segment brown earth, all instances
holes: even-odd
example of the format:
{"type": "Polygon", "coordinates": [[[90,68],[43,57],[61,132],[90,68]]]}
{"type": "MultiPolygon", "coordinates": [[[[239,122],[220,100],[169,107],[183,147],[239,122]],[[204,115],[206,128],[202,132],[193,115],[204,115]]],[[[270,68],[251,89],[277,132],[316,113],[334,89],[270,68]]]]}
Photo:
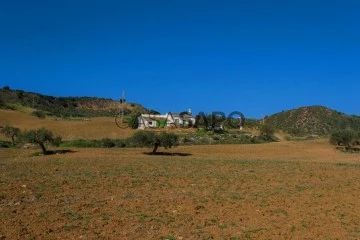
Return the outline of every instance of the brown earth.
{"type": "Polygon", "coordinates": [[[303,142],[281,142],[268,144],[252,145],[181,146],[170,151],[175,156],[153,156],[144,154],[148,149],[73,149],[73,153],[60,154],[32,157],[31,153],[39,150],[0,149],[0,239],[202,239],[360,239],[360,154],[344,154],[337,151],[324,140],[303,142]],[[174,153],[182,153],[185,157],[174,153]]]}
{"type": "MultiPolygon", "coordinates": [[[[65,140],[85,139],[118,138],[125,138],[131,136],[135,130],[129,128],[121,129],[115,123],[115,118],[107,117],[100,117],[87,119],[71,120],[57,120],[52,118],[40,119],[30,115],[30,114],[18,111],[0,109],[0,126],[9,125],[22,129],[35,129],[44,127],[50,130],[55,134],[60,135],[65,140]]],[[[0,136],[2,140],[4,136],[0,136]]]]}

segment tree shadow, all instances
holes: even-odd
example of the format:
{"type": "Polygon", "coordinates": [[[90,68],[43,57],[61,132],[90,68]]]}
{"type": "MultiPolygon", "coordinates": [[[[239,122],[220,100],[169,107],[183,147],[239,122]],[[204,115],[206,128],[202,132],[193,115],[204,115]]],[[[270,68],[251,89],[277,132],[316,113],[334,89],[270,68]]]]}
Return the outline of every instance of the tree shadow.
{"type": "Polygon", "coordinates": [[[69,149],[63,149],[61,150],[51,150],[46,152],[46,155],[63,154],[69,153],[73,153],[77,152],[69,149]]]}
{"type": "Polygon", "coordinates": [[[186,156],[190,156],[194,154],[186,153],[181,153],[173,152],[175,153],[167,152],[144,152],[143,154],[149,155],[162,156],[181,156],[185,157],[186,156]]]}
{"type": "Polygon", "coordinates": [[[50,150],[46,151],[45,155],[43,152],[37,152],[30,155],[33,156],[42,156],[47,155],[45,156],[49,155],[64,154],[70,153],[74,153],[77,152],[69,149],[64,149],[62,150],[50,150]]]}

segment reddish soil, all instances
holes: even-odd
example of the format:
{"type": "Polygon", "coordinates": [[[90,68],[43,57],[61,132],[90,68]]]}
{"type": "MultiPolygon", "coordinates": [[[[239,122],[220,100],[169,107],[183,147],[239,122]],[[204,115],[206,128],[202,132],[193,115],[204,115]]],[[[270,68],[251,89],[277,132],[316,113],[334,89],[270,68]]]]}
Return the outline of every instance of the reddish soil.
{"type": "Polygon", "coordinates": [[[187,156],[154,156],[142,154],[150,149],[74,149],[74,153],[32,157],[31,153],[39,150],[0,149],[0,239],[202,239],[360,239],[360,154],[347,154],[336,151],[325,140],[305,142],[284,142],[256,145],[226,145],[179,147],[171,150],[175,153],[181,153],[187,156]]]}

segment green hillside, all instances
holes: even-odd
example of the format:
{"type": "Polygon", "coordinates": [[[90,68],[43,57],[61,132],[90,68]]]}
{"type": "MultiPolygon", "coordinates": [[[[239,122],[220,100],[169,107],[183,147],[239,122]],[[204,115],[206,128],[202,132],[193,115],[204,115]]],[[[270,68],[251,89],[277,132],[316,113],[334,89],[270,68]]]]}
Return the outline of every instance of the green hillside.
{"type": "MultiPolygon", "coordinates": [[[[58,97],[48,96],[36,93],[21,91],[23,90],[13,90],[8,87],[3,87],[0,91],[0,108],[5,109],[10,109],[19,110],[26,109],[27,112],[37,110],[42,111],[47,115],[64,118],[71,117],[87,117],[110,116],[114,116],[119,113],[120,105],[119,101],[116,101],[111,99],[91,97],[58,97]]],[[[123,106],[125,115],[137,112],[145,113],[149,111],[139,104],[131,103],[124,103],[123,106]]]]}
{"type": "Polygon", "coordinates": [[[308,134],[327,135],[337,130],[344,129],[356,130],[360,130],[360,117],[353,115],[347,115],[331,109],[321,106],[310,106],[308,107],[302,107],[295,109],[274,114],[266,118],[265,122],[270,125],[277,129],[285,131],[295,135],[308,134]]]}

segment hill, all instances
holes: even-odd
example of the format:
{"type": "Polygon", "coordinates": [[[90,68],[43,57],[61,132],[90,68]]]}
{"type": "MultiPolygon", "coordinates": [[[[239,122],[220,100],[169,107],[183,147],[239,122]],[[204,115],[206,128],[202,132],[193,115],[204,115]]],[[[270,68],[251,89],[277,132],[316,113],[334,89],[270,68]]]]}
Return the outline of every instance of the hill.
{"type": "Polygon", "coordinates": [[[334,131],[341,129],[360,130],[360,117],[353,115],[347,115],[343,113],[321,106],[310,106],[308,107],[302,107],[295,109],[281,112],[270,116],[265,119],[265,122],[270,125],[277,129],[282,130],[295,135],[308,134],[327,135],[334,131]]]}
{"type": "MultiPolygon", "coordinates": [[[[8,87],[3,87],[0,91],[0,108],[16,110],[22,109],[24,111],[31,112],[36,110],[43,111],[46,115],[64,118],[73,117],[87,117],[114,116],[119,113],[120,102],[112,99],[91,97],[58,97],[48,96],[37,93],[28,92],[20,90],[13,90],[8,87]]],[[[129,114],[137,112],[146,113],[150,111],[139,104],[133,103],[124,103],[123,105],[125,114],[129,114]]]]}

